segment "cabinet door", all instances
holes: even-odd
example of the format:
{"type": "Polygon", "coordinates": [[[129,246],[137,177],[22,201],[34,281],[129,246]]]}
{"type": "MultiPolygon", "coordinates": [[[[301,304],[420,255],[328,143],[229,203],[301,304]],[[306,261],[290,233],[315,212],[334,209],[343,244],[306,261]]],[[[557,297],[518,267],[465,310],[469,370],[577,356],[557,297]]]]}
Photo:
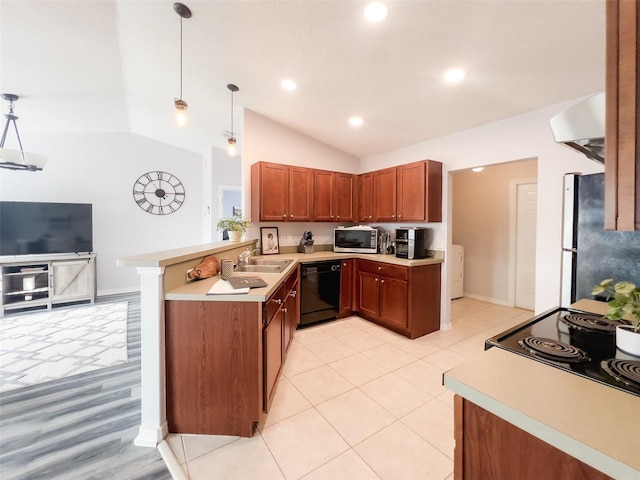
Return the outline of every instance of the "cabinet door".
{"type": "Polygon", "coordinates": [[[264,398],[265,404],[264,406],[265,412],[268,412],[273,399],[278,378],[283,361],[283,310],[281,307],[273,317],[270,322],[265,328],[263,338],[264,343],[263,347],[264,353],[264,398]]]}
{"type": "Polygon", "coordinates": [[[312,221],[313,217],[313,170],[301,167],[289,167],[288,180],[288,193],[289,197],[288,202],[288,221],[312,221]]]}
{"type": "Polygon", "coordinates": [[[426,208],[425,206],[426,215],[425,220],[428,222],[442,222],[442,163],[431,160],[425,160],[426,176],[426,208]]]}
{"type": "Polygon", "coordinates": [[[397,203],[397,193],[396,168],[374,171],[374,193],[375,197],[374,201],[375,221],[396,221],[397,203]]]}
{"type": "Polygon", "coordinates": [[[362,271],[358,271],[358,282],[357,299],[358,311],[373,318],[377,318],[379,314],[379,279],[377,275],[362,271]]]}
{"type": "Polygon", "coordinates": [[[640,112],[640,97],[637,86],[639,80],[638,67],[640,62],[637,44],[640,33],[640,22],[638,2],[628,1],[606,1],[606,64],[605,165],[605,230],[640,230],[640,148],[638,144],[638,119],[640,112]]]}
{"type": "Polygon", "coordinates": [[[403,328],[408,328],[408,311],[407,307],[408,297],[408,291],[407,282],[387,277],[380,277],[379,281],[380,285],[379,288],[380,292],[379,299],[380,303],[379,312],[379,320],[391,325],[403,328]]]}
{"type": "Polygon", "coordinates": [[[418,162],[400,166],[396,168],[397,174],[397,221],[425,221],[425,205],[426,201],[425,190],[426,185],[425,166],[425,162],[418,162]]]}
{"type": "Polygon", "coordinates": [[[328,171],[314,170],[314,221],[334,221],[334,217],[332,201],[332,186],[334,173],[328,171]]]}
{"type": "Polygon", "coordinates": [[[345,316],[351,314],[353,308],[352,304],[353,300],[353,288],[355,264],[355,260],[351,259],[342,261],[341,270],[340,302],[340,307],[339,311],[341,316],[345,316]]]}
{"type": "Polygon", "coordinates": [[[288,217],[289,179],[288,177],[289,167],[284,165],[261,162],[252,165],[251,171],[252,195],[252,215],[258,214],[260,221],[286,221],[288,217]]]}
{"type": "Polygon", "coordinates": [[[51,262],[51,296],[53,300],[71,299],[83,297],[92,297],[92,278],[90,264],[88,260],[51,262]]]}
{"type": "Polygon", "coordinates": [[[333,173],[333,197],[332,201],[333,213],[336,222],[349,222],[354,221],[355,217],[354,199],[355,187],[355,180],[354,175],[342,173],[333,173]]]}
{"type": "Polygon", "coordinates": [[[359,175],[358,180],[359,184],[358,221],[367,222],[374,221],[374,177],[373,173],[366,173],[368,174],[359,175]]]}

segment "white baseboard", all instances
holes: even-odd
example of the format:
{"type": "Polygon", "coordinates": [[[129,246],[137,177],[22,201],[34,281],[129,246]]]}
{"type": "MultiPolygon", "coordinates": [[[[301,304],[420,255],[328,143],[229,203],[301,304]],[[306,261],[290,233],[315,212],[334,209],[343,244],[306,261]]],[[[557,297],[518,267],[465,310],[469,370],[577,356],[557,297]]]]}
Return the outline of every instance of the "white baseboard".
{"type": "Polygon", "coordinates": [[[507,300],[499,299],[473,294],[464,291],[463,298],[469,298],[486,302],[494,304],[506,306],[510,307],[514,307],[514,305],[509,303],[507,300]]]}

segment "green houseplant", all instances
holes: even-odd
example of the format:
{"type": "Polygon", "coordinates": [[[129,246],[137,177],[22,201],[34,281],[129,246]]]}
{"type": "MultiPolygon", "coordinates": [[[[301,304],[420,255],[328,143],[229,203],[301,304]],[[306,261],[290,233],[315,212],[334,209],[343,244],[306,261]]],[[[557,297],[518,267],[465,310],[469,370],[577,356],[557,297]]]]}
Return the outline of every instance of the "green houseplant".
{"type": "Polygon", "coordinates": [[[232,217],[222,218],[218,221],[217,226],[218,231],[222,231],[227,230],[230,240],[239,241],[246,231],[247,229],[251,227],[251,221],[243,218],[239,216],[232,217]]]}
{"type": "Polygon", "coordinates": [[[612,279],[605,279],[593,288],[592,294],[595,295],[607,294],[608,307],[604,314],[606,318],[620,322],[616,329],[616,344],[619,349],[634,356],[640,356],[640,288],[637,288],[635,284],[627,281],[620,281],[614,284],[612,279]]]}

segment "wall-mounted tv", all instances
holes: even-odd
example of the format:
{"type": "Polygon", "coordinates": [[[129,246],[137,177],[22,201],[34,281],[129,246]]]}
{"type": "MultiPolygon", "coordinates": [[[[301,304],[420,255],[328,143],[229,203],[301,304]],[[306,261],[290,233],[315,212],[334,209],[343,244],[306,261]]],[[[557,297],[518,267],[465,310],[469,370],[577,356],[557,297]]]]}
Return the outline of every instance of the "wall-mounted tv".
{"type": "Polygon", "coordinates": [[[70,253],[87,253],[93,251],[92,223],[92,204],[0,201],[0,256],[70,253]]]}

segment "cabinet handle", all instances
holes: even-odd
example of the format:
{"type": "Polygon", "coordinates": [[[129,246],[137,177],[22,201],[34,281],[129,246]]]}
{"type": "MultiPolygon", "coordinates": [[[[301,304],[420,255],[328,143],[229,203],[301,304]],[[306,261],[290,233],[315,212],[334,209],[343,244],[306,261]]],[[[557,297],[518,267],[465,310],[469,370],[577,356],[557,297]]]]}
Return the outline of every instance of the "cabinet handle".
{"type": "Polygon", "coordinates": [[[373,217],[371,215],[367,218],[371,219],[373,217]]]}
{"type": "Polygon", "coordinates": [[[346,267],[347,266],[346,262],[342,264],[344,265],[342,266],[346,267]]]}
{"type": "Polygon", "coordinates": [[[292,218],[295,216],[291,215],[288,217],[292,218]]]}
{"type": "Polygon", "coordinates": [[[333,219],[334,217],[334,215],[332,215],[329,217],[333,219]]]}
{"type": "Polygon", "coordinates": [[[395,214],[392,214],[392,218],[395,218],[396,217],[395,214]]]}
{"type": "Polygon", "coordinates": [[[282,307],[282,312],[285,313],[287,312],[287,308],[285,306],[283,309],[282,307]]]}
{"type": "Polygon", "coordinates": [[[375,278],[375,282],[378,282],[378,278],[375,278]]]}
{"type": "Polygon", "coordinates": [[[293,290],[290,292],[290,296],[295,298],[297,294],[297,291],[296,290],[293,290]]]}
{"type": "Polygon", "coordinates": [[[285,218],[286,220],[287,215],[285,214],[283,214],[283,218],[285,218]]]}
{"type": "Polygon", "coordinates": [[[381,280],[381,283],[384,283],[384,280],[381,280]]]}
{"type": "Polygon", "coordinates": [[[398,218],[402,218],[402,214],[400,214],[399,213],[398,218]]]}
{"type": "Polygon", "coordinates": [[[337,214],[336,219],[338,219],[339,221],[340,216],[338,215],[337,214]]]}
{"type": "Polygon", "coordinates": [[[277,304],[282,304],[282,299],[277,298],[277,299],[272,300],[277,304]]]}
{"type": "Polygon", "coordinates": [[[377,269],[379,271],[383,270],[382,269],[382,267],[378,266],[377,269]]]}

